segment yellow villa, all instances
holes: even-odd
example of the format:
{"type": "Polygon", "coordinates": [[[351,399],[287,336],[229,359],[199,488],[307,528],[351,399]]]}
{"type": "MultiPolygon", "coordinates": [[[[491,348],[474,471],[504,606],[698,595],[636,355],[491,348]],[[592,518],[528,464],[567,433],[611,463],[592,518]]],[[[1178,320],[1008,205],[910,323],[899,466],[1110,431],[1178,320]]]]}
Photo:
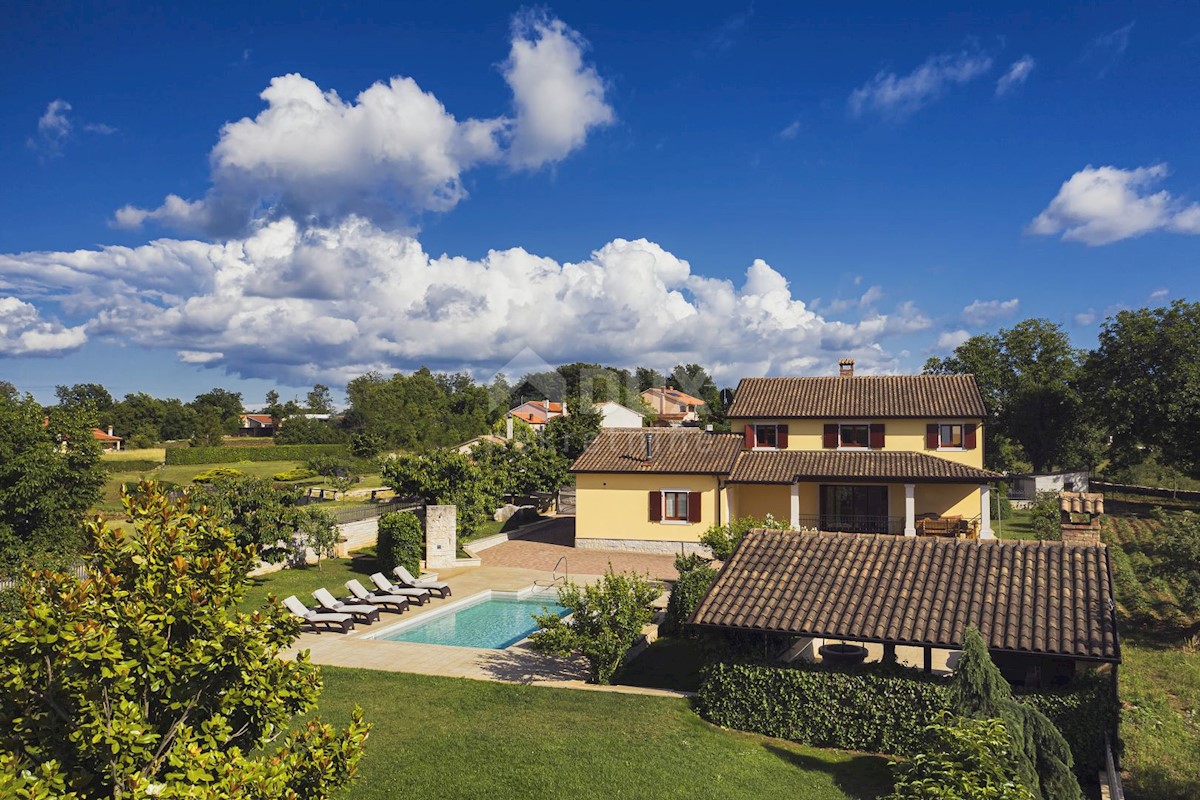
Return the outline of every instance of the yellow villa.
{"type": "Polygon", "coordinates": [[[576,547],[671,552],[695,551],[703,530],[736,517],[771,515],[793,530],[991,539],[989,483],[1002,476],[983,468],[985,410],[975,379],[969,375],[854,376],[852,360],[843,360],[838,377],[743,378],[727,413],[733,433],[717,433],[695,429],[605,429],[572,466],[577,485],[576,547]]]}

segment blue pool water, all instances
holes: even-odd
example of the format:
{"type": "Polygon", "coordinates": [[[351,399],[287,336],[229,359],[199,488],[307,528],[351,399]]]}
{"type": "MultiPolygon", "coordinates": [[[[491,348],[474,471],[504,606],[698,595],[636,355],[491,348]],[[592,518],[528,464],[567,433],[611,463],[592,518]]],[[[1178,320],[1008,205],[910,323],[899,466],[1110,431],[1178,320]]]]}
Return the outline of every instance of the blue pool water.
{"type": "Polygon", "coordinates": [[[392,633],[383,633],[376,638],[383,640],[494,649],[503,649],[527,637],[537,628],[531,615],[544,613],[543,607],[562,617],[568,611],[552,599],[513,599],[493,597],[473,605],[433,618],[414,627],[392,633]]]}

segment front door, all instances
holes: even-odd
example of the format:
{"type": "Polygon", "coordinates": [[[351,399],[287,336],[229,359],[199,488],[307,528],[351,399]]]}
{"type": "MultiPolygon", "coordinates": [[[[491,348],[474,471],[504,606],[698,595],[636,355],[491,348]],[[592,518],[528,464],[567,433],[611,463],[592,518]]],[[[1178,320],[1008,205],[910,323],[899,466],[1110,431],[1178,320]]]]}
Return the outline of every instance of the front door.
{"type": "Polygon", "coordinates": [[[820,530],[873,533],[889,533],[888,502],[888,486],[841,485],[820,485],[820,530]]]}

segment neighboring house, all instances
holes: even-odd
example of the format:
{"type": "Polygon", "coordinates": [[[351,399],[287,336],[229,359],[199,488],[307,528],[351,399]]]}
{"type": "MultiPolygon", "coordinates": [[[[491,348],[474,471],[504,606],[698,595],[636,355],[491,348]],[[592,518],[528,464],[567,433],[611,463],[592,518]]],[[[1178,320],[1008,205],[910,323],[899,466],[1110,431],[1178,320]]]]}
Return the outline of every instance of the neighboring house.
{"type": "Polygon", "coordinates": [[[507,415],[512,418],[523,420],[531,426],[535,432],[541,432],[547,422],[552,418],[565,415],[566,410],[562,402],[542,401],[527,401],[510,410],[507,415]]]}
{"type": "Polygon", "coordinates": [[[594,403],[594,407],[601,412],[602,419],[601,428],[638,428],[643,427],[645,418],[644,414],[612,401],[594,403]]]}
{"type": "Polygon", "coordinates": [[[92,429],[93,436],[100,444],[103,450],[109,452],[122,450],[123,446],[123,438],[119,436],[114,435],[112,426],[109,426],[106,433],[104,430],[97,428],[92,429]]]}
{"type": "Polygon", "coordinates": [[[727,415],[734,433],[714,433],[696,429],[604,430],[571,467],[577,483],[576,546],[673,552],[697,551],[699,535],[708,527],[741,516],[771,516],[797,530],[992,538],[989,484],[1003,476],[983,469],[984,405],[974,378],[968,375],[853,376],[853,362],[846,362],[839,377],[742,379],[727,415]]]}
{"type": "Polygon", "coordinates": [[[273,418],[266,414],[242,414],[240,418],[240,425],[236,435],[250,437],[273,436],[275,432],[275,426],[273,418]]]}
{"type": "Polygon", "coordinates": [[[1008,494],[1010,500],[1026,505],[1035,500],[1039,492],[1088,492],[1090,485],[1090,471],[1081,469],[1039,474],[1009,474],[1006,478],[1009,485],[1008,494]]]}
{"type": "Polygon", "coordinates": [[[654,412],[660,425],[678,426],[684,423],[699,421],[698,410],[705,405],[705,401],[675,389],[667,388],[651,388],[641,393],[641,398],[654,412]]]}

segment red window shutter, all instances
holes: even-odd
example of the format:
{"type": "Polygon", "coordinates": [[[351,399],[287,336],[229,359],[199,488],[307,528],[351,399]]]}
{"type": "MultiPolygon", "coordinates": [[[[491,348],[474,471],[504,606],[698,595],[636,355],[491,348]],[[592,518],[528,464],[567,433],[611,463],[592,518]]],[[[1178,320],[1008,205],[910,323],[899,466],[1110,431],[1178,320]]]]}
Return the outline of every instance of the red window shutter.
{"type": "Polygon", "coordinates": [[[750,449],[754,448],[756,444],[755,429],[754,425],[750,424],[746,424],[744,431],[744,445],[746,449],[750,449]]]}
{"type": "Polygon", "coordinates": [[[940,441],[939,424],[927,424],[927,428],[926,443],[927,449],[938,449],[940,441]]]}
{"type": "Polygon", "coordinates": [[[649,494],[649,521],[656,522],[662,520],[662,493],[658,491],[651,491],[649,494]]]}
{"type": "Polygon", "coordinates": [[[788,424],[781,424],[777,426],[777,449],[787,449],[788,445],[788,424]]]}
{"type": "Polygon", "coordinates": [[[825,424],[823,436],[823,448],[836,449],[838,445],[839,432],[837,424],[825,424]]]}
{"type": "Polygon", "coordinates": [[[885,424],[871,424],[869,430],[869,446],[873,449],[883,449],[885,446],[885,424]]]}
{"type": "Polygon", "coordinates": [[[964,449],[976,449],[977,445],[976,426],[975,424],[964,425],[964,449]]]}
{"type": "Polygon", "coordinates": [[[688,521],[695,523],[701,522],[702,517],[701,508],[701,492],[688,492],[688,521]]]}

